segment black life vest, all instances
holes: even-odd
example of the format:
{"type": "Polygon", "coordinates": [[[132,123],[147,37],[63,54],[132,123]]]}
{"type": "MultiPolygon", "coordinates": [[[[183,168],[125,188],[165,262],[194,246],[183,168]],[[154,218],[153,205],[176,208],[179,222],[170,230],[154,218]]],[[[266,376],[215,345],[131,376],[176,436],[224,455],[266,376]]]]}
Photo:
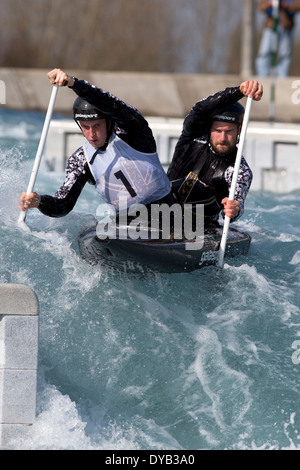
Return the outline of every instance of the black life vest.
{"type": "Polygon", "coordinates": [[[204,216],[211,217],[218,215],[222,209],[221,200],[225,197],[229,195],[228,186],[224,177],[225,172],[229,165],[233,164],[236,156],[236,150],[226,157],[219,157],[211,148],[209,144],[194,140],[189,147],[189,151],[185,154],[189,158],[181,162],[185,167],[185,173],[187,176],[171,181],[172,185],[172,191],[176,200],[181,204],[187,203],[204,204],[204,216]]]}

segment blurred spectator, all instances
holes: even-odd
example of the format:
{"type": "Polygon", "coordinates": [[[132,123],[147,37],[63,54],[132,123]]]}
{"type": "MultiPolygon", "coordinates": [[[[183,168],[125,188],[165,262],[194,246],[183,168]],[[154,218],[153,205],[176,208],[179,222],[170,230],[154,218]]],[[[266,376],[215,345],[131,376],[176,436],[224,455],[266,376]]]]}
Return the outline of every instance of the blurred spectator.
{"type": "Polygon", "coordinates": [[[266,16],[264,28],[256,61],[256,71],[259,76],[265,76],[269,75],[272,64],[272,52],[274,52],[274,31],[277,36],[277,41],[276,74],[277,76],[284,77],[288,77],[292,54],[293,31],[295,19],[295,15],[300,9],[300,0],[280,0],[279,15],[278,23],[276,28],[275,20],[273,14],[272,0],[259,0],[257,6],[258,10],[265,13],[266,16]]]}

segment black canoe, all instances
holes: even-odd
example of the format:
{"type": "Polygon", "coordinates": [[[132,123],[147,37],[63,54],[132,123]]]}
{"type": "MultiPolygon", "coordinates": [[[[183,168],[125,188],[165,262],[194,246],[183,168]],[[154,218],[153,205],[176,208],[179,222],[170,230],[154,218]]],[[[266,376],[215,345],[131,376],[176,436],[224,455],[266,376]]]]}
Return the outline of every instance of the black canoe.
{"type": "MultiPolygon", "coordinates": [[[[97,237],[96,230],[96,226],[89,228],[80,235],[78,239],[79,249],[82,258],[91,264],[103,264],[122,271],[129,272],[145,272],[149,270],[153,270],[166,273],[171,273],[190,272],[203,267],[216,264],[223,228],[221,227],[211,228],[205,231],[204,237],[199,241],[181,241],[140,239],[136,240],[126,239],[109,239],[101,240],[97,237]]],[[[247,254],[251,243],[251,236],[232,227],[229,227],[225,257],[233,257],[247,254]]]]}

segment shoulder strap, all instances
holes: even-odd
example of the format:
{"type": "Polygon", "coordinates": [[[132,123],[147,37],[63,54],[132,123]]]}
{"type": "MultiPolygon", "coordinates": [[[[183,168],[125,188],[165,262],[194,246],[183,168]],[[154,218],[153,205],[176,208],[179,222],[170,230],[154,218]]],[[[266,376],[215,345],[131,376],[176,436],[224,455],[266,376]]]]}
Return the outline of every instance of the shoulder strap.
{"type": "Polygon", "coordinates": [[[198,179],[198,175],[205,163],[206,159],[204,156],[204,151],[207,146],[203,146],[198,154],[197,160],[195,164],[185,178],[182,178],[182,182],[176,194],[177,198],[182,204],[186,202],[187,199],[198,179]]]}
{"type": "Polygon", "coordinates": [[[92,157],[89,163],[91,164],[89,165],[92,165],[98,153],[99,149],[97,149],[92,156],[92,157]]]}
{"type": "Polygon", "coordinates": [[[196,163],[192,170],[192,172],[197,174],[198,175],[203,167],[205,163],[206,159],[207,158],[203,158],[204,154],[205,147],[204,145],[200,152],[196,163]]]}

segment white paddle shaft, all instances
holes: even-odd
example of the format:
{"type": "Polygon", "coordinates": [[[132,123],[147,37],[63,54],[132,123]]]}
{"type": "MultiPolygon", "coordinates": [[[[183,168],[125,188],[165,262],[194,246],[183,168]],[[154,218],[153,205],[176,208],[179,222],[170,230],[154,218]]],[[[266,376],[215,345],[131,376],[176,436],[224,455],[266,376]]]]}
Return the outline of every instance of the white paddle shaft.
{"type": "MultiPolygon", "coordinates": [[[[58,85],[53,85],[53,87],[48,107],[47,113],[45,119],[41,136],[34,163],[30,179],[27,190],[27,195],[29,195],[33,190],[37,175],[41,159],[43,153],[46,140],[52,116],[56,98],[58,91],[58,85]]],[[[21,212],[19,217],[18,222],[24,222],[26,217],[27,210],[21,212]]]]}
{"type": "MultiPolygon", "coordinates": [[[[242,126],[238,148],[231,185],[229,195],[229,200],[234,200],[235,193],[237,180],[241,162],[243,149],[246,136],[249,119],[252,102],[252,98],[248,97],[246,105],[245,113],[242,126]]],[[[226,248],[228,232],[229,227],[230,219],[226,214],[225,216],[223,230],[218,256],[217,266],[223,267],[224,261],[224,257],[226,248]]]]}

